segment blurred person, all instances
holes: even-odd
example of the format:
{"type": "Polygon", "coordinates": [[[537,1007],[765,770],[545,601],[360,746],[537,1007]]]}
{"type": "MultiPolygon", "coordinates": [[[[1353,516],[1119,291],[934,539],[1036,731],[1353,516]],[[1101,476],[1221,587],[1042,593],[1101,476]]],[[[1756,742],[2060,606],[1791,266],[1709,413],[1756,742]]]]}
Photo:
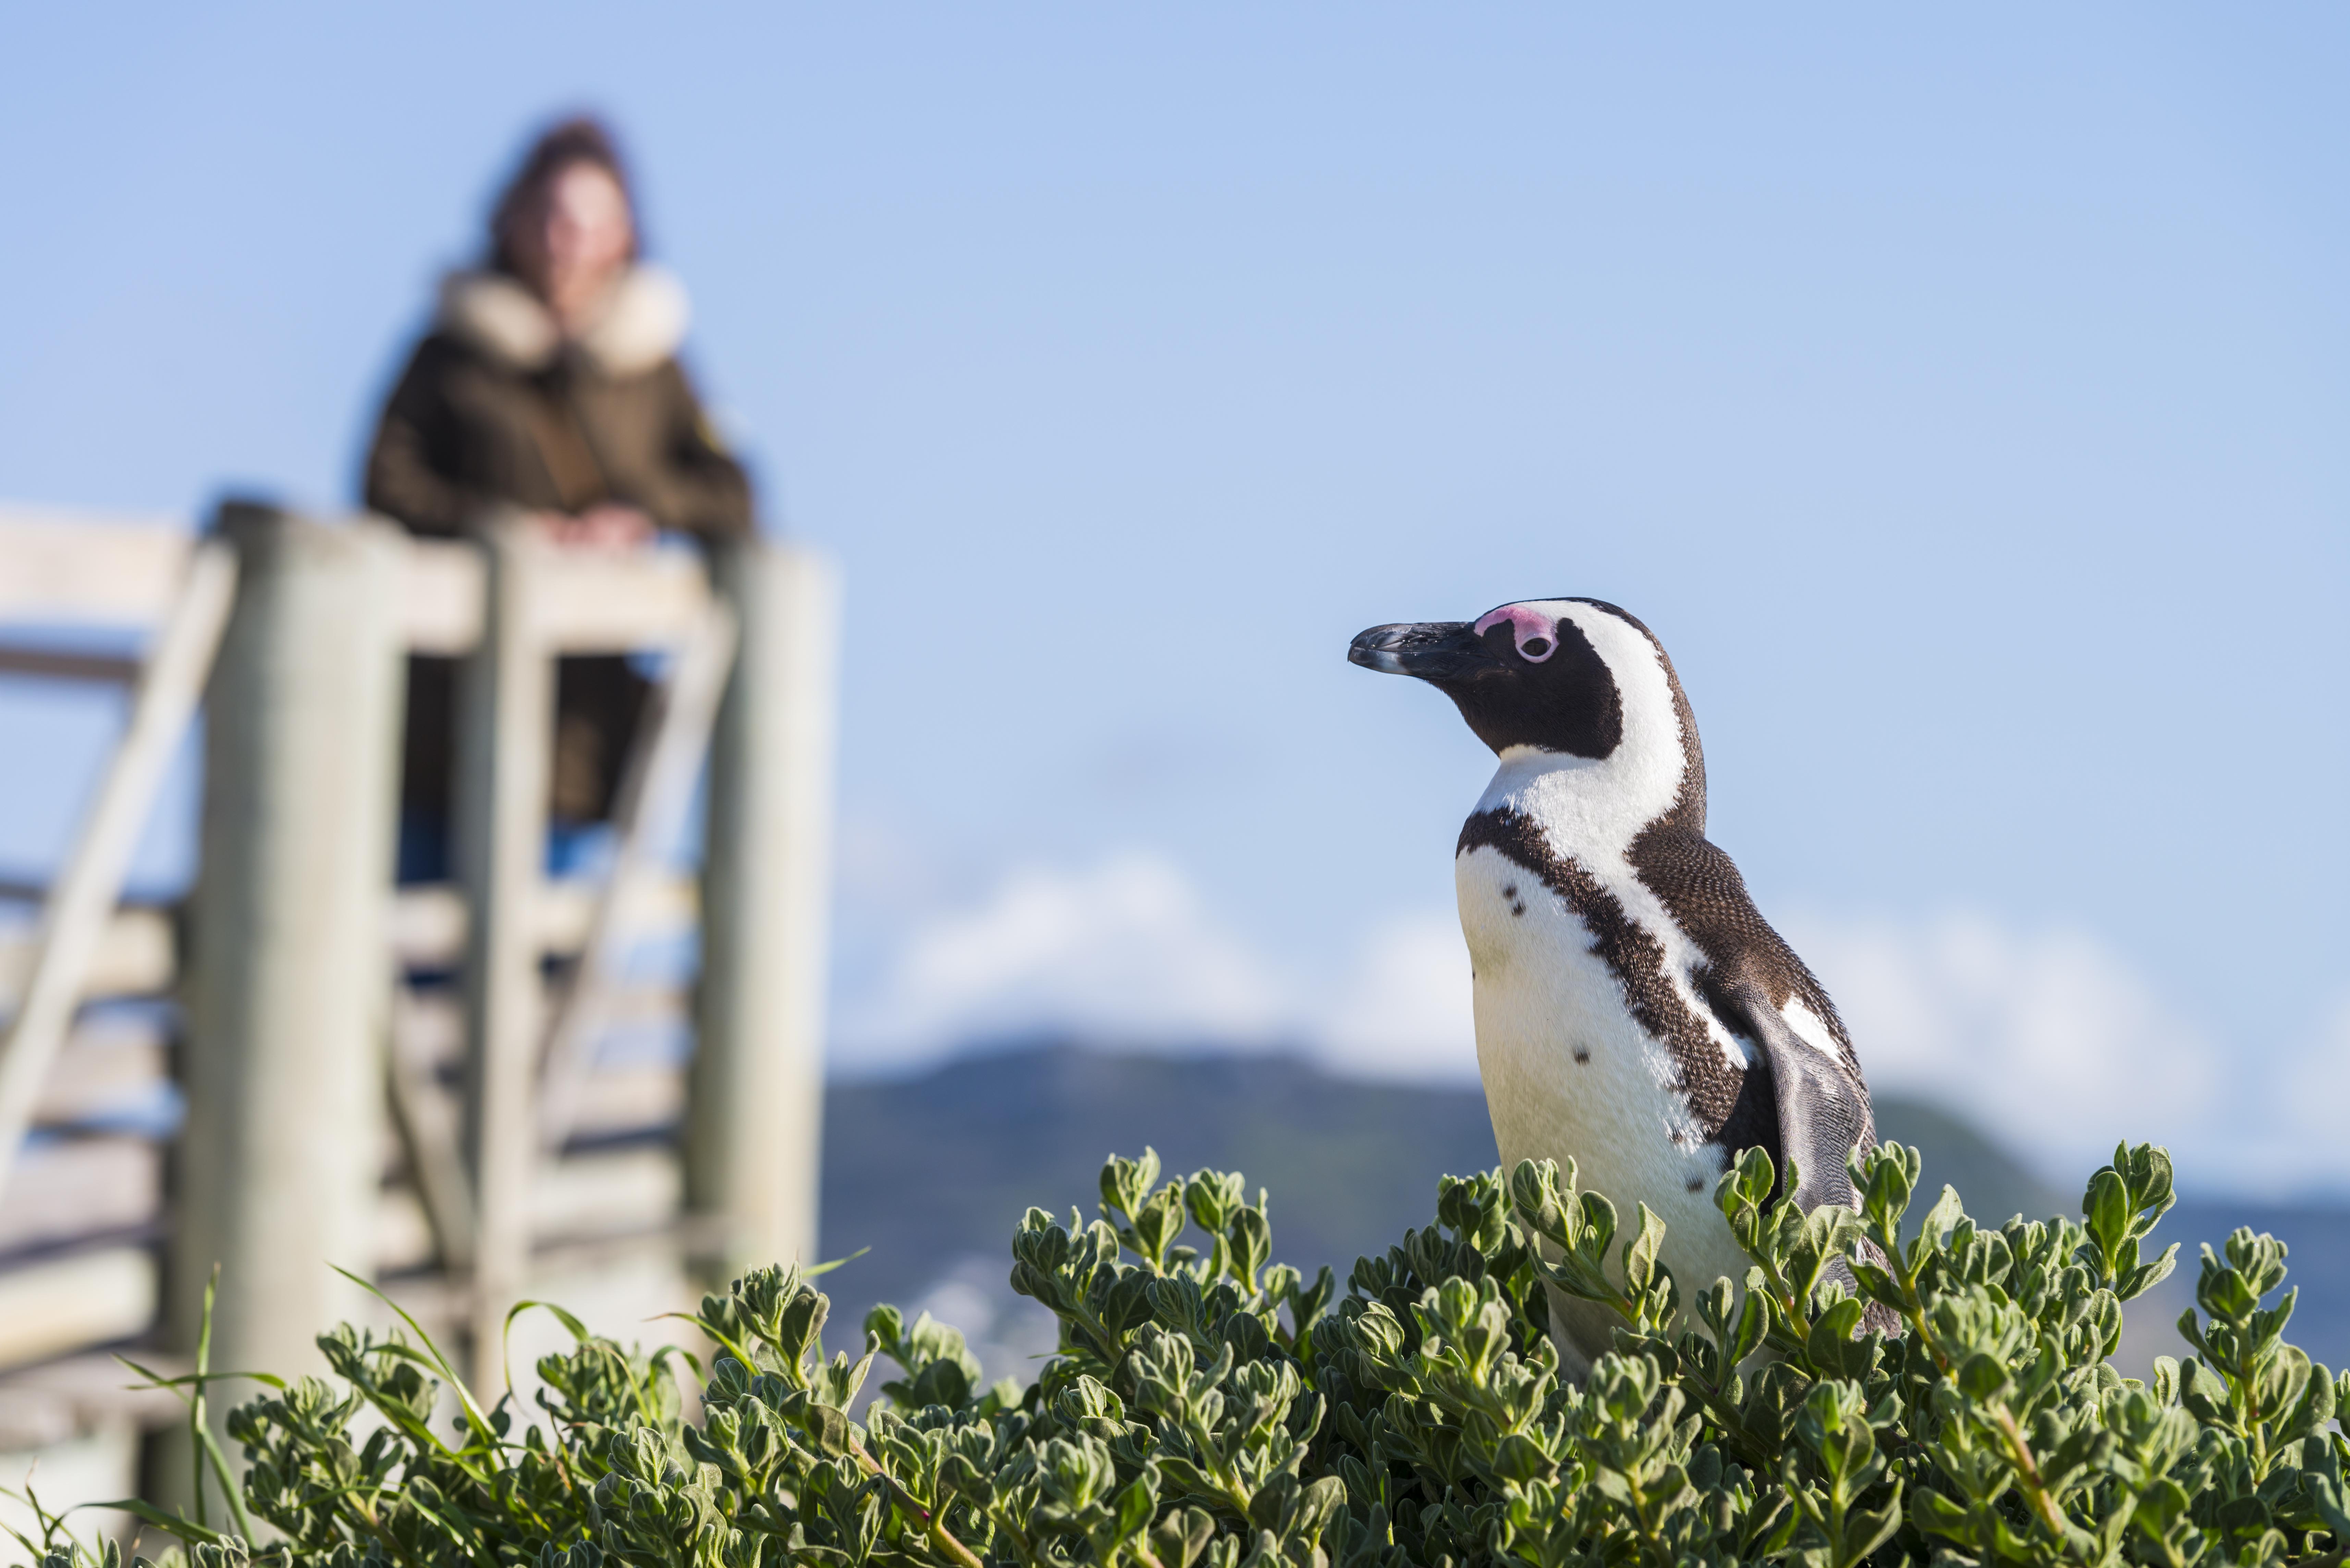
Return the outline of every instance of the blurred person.
{"type": "MultiPolygon", "coordinates": [[[[558,548],[604,551],[645,548],[664,529],[713,540],[752,528],[752,494],[743,471],[716,440],[676,355],[687,327],[687,298],[673,276],[642,261],[634,193],[610,134],[595,119],[570,119],[539,137],[492,210],[486,265],[444,279],[433,325],[413,351],[380,417],[366,465],[365,504],[422,536],[461,537],[501,506],[520,509],[530,525],[558,548]]],[[[620,769],[649,686],[622,655],[563,658],[559,660],[550,793],[550,871],[570,871],[611,811],[620,769]]],[[[449,823],[455,718],[455,660],[417,656],[410,665],[399,876],[403,883],[443,879],[450,874],[449,823]]]]}

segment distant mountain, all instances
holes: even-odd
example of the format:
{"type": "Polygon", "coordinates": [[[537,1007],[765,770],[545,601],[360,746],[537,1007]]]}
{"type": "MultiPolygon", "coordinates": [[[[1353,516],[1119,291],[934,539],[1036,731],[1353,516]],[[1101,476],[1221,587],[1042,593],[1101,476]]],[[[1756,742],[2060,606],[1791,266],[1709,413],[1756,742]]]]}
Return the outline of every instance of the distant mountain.
{"type": "MultiPolygon", "coordinates": [[[[1024,1374],[1018,1361],[1051,1348],[1050,1319],[1008,1292],[1009,1239],[1029,1205],[1094,1219],[1104,1158],[1155,1147],[1168,1173],[1234,1168],[1271,1192],[1275,1259],[1307,1270],[1326,1262],[1343,1280],[1357,1256],[1378,1251],[1432,1217],[1438,1176],[1492,1168],[1499,1162],[1482,1092],[1473,1087],[1401,1085],[1338,1079],[1294,1056],[1115,1054],[1058,1044],[960,1058],[912,1080],[834,1085],[827,1092],[821,1247],[828,1257],[873,1249],[828,1280],[839,1312],[827,1340],[848,1348],[868,1303],[930,1306],[972,1334],[991,1375],[1024,1374]]],[[[2192,1299],[2194,1244],[2249,1221],[2292,1243],[2296,1282],[2310,1286],[2293,1338],[2331,1366],[2350,1358],[2350,1211],[2183,1203],[2155,1238],[2189,1241],[2178,1276],[2132,1314],[2124,1360],[2141,1367],[2156,1354],[2184,1354],[2168,1325],[2192,1299]]],[[[1981,1221],[2077,1214],[2078,1193],[2060,1193],[1958,1116],[1919,1102],[1883,1096],[1875,1105],[1880,1137],[1918,1147],[1923,1158],[1923,1207],[1946,1181],[1957,1187],[1981,1221]]]]}
{"type": "Polygon", "coordinates": [[[1107,1155],[1156,1149],[1170,1176],[1206,1168],[1239,1171],[1271,1192],[1275,1257],[1308,1270],[1328,1262],[1343,1275],[1358,1254],[1378,1250],[1432,1216],[1438,1176],[1494,1167],[1498,1158],[1482,1094],[1472,1089],[1402,1086],[1336,1079],[1295,1057],[1116,1054],[1055,1046],[958,1059],[914,1080],[833,1085],[827,1096],[821,1247],[829,1256],[874,1248],[839,1278],[880,1301],[911,1295],[954,1259],[976,1253],[1009,1264],[1008,1241],[1030,1205],[1096,1218],[1098,1171],[1107,1155]]]}
{"type": "Polygon", "coordinates": [[[1921,1150],[1921,1208],[1938,1197],[1944,1183],[1957,1187],[1971,1216],[1995,1225],[2018,1213],[2035,1220],[2058,1214],[2077,1217],[2078,1191],[2065,1195],[2033,1173],[1970,1124],[1928,1102],[1880,1096],[1873,1103],[1879,1140],[1907,1144],[1921,1150]]]}

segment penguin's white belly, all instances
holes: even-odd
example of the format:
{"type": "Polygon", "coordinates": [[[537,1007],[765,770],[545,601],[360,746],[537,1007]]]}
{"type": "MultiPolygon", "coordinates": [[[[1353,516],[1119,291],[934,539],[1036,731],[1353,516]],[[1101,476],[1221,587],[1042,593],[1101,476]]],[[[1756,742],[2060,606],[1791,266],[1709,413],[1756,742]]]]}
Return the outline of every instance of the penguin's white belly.
{"type": "MultiPolygon", "coordinates": [[[[1646,1203],[1667,1226],[1661,1259],[1676,1278],[1684,1304],[1721,1275],[1742,1281],[1748,1262],[1712,1202],[1712,1189],[1725,1164],[1720,1147],[1705,1143],[1676,1084],[1678,1070],[1664,1044],[1651,1038],[1628,1009],[1621,982],[1596,952],[1585,920],[1535,876],[1492,847],[1480,846],[1456,858],[1456,887],[1462,929],[1472,961],[1475,1029],[1481,1075],[1505,1175],[1522,1159],[1575,1160],[1582,1189],[1602,1193],[1617,1206],[1623,1238],[1636,1232],[1638,1203],[1646,1203]]],[[[1590,1359],[1608,1350],[1617,1317],[1606,1309],[1567,1300],[1550,1293],[1563,1352],[1590,1359]]]]}

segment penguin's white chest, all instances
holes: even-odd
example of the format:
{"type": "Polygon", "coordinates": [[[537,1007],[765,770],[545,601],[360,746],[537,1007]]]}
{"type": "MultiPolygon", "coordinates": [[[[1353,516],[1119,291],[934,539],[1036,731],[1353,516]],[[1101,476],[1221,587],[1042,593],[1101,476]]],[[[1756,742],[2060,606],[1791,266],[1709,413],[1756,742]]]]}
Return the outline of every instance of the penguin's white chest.
{"type": "MultiPolygon", "coordinates": [[[[1636,1225],[1637,1204],[1646,1203],[1668,1227],[1662,1260],[1676,1276],[1684,1303],[1719,1276],[1742,1278],[1746,1263],[1711,1199],[1712,1188],[1725,1165],[1721,1148],[1705,1141],[1677,1084],[1680,1075],[1665,1044],[1651,1037],[1628,1008],[1622,982],[1597,953],[1584,919],[1538,877],[1491,846],[1479,846],[1456,857],[1456,887],[1461,925],[1472,962],[1475,1029],[1481,1075],[1505,1174],[1521,1159],[1575,1160],[1582,1189],[1605,1194],[1617,1207],[1627,1237],[1636,1225]]],[[[1593,1357],[1608,1348],[1612,1315],[1559,1301],[1553,1307],[1574,1347],[1593,1357]]]]}

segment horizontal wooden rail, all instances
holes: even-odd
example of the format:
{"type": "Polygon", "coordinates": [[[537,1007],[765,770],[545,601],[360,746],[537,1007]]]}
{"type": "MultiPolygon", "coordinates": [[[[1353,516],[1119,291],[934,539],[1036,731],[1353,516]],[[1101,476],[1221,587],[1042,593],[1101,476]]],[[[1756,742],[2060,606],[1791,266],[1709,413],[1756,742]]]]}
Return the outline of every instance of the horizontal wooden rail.
{"type": "MultiPolygon", "coordinates": [[[[711,1254],[724,1234],[723,1221],[686,1212],[631,1232],[608,1234],[535,1246],[529,1262],[534,1281],[544,1281],[555,1298],[579,1301],[577,1285],[619,1280],[650,1263],[673,1277],[682,1262],[711,1254]]],[[[436,1272],[387,1278],[382,1285],[390,1300],[416,1318],[426,1330],[448,1345],[478,1311],[479,1303],[468,1281],[436,1272]]],[[[625,1336],[635,1330],[619,1324],[625,1336]]]]}
{"type": "Polygon", "coordinates": [[[161,1024],[143,1021],[79,1025],[56,1060],[36,1103],[34,1120],[36,1127],[88,1127],[148,1104],[170,1083],[166,1040],[161,1024]]]}
{"type": "Polygon", "coordinates": [[[182,521],[161,515],[118,516],[64,508],[0,504],[0,618],[54,624],[152,624],[161,619],[182,588],[195,536],[182,521]]]}
{"type": "MultiPolygon", "coordinates": [[[[400,890],[394,901],[389,927],[394,957],[409,968],[431,968],[454,962],[463,953],[468,925],[468,912],[463,896],[452,886],[430,885],[400,890]]],[[[597,887],[584,880],[565,879],[543,883],[534,914],[535,939],[541,952],[554,954],[576,953],[587,940],[594,915],[597,887]]],[[[691,877],[650,878],[632,892],[622,917],[625,931],[637,938],[668,937],[691,930],[698,915],[698,888],[691,877]]]]}
{"type": "Polygon", "coordinates": [[[21,1267],[21,1254],[79,1245],[99,1238],[140,1231],[161,1219],[163,1148],[149,1139],[129,1137],[68,1138],[36,1144],[20,1153],[7,1198],[0,1202],[0,1255],[20,1257],[0,1278],[4,1282],[21,1267]]]}
{"type": "Polygon", "coordinates": [[[117,1246],[47,1260],[0,1274],[0,1366],[18,1366],[83,1347],[131,1338],[145,1332],[154,1320],[158,1300],[158,1267],[153,1254],[143,1246],[117,1246]]]}
{"type": "MultiPolygon", "coordinates": [[[[176,981],[176,952],[172,923],[167,912],[153,909],[135,908],[117,910],[103,927],[80,989],[84,999],[161,994],[171,990],[176,981]]],[[[36,955],[35,932],[29,925],[0,930],[0,1016],[13,1012],[20,1000],[36,955]]]]}
{"type": "MultiPolygon", "coordinates": [[[[153,1271],[144,1248],[115,1243],[16,1262],[0,1271],[0,1367],[15,1366],[71,1350],[130,1336],[147,1328],[153,1304],[153,1271]],[[86,1322],[71,1301],[49,1292],[88,1290],[86,1322]]],[[[37,1149],[22,1158],[16,1189],[0,1216],[0,1249],[58,1248],[86,1238],[131,1231],[156,1217],[161,1150],[141,1139],[110,1138],[77,1141],[37,1149]]],[[[629,1237],[657,1230],[676,1217],[682,1178],[672,1149],[636,1145],[578,1154],[547,1164],[531,1189],[529,1231],[534,1253],[605,1238],[629,1237]]],[[[380,1272],[398,1275],[428,1266],[434,1259],[434,1238],[412,1190],[403,1185],[389,1192],[376,1213],[373,1263],[380,1272]]],[[[678,1075],[616,1075],[618,1091],[654,1089],[673,1119],[681,1102],[678,1075]]],[[[624,1107],[609,1103],[595,1110],[619,1112],[624,1107]]]]}
{"type": "MultiPolygon", "coordinates": [[[[123,1366],[110,1355],[91,1352],[19,1370],[0,1378],[0,1452],[15,1453],[126,1426],[153,1429],[184,1417],[184,1407],[170,1390],[129,1386],[123,1366]]],[[[141,1363],[172,1376],[192,1369],[169,1355],[140,1354],[141,1363]]]]}
{"type": "MultiPolygon", "coordinates": [[[[572,1128],[573,1138],[581,1140],[663,1134],[679,1128],[686,1108],[684,1071],[682,1064],[603,1067],[585,1081],[572,1128]]],[[[684,1022],[681,1006],[672,1013],[677,1022],[684,1022]]]]}
{"type": "MultiPolygon", "coordinates": [[[[535,639],[549,652],[619,651],[666,645],[683,639],[699,623],[710,599],[704,568],[697,556],[681,549],[644,553],[601,555],[549,551],[534,563],[530,615],[535,639]]],[[[479,644],[484,622],[485,568],[481,547],[467,541],[414,540],[408,545],[402,624],[411,651],[445,656],[464,655],[479,644]]]]}
{"type": "MultiPolygon", "coordinates": [[[[456,999],[447,992],[423,992],[404,991],[393,1016],[407,1060],[442,1071],[462,1062],[465,1042],[463,1015],[456,999]]],[[[683,986],[654,982],[615,987],[598,1011],[604,1027],[614,1030],[638,1028],[681,1028],[690,1023],[690,994],[683,986]]],[[[588,1078],[593,1084],[611,1075],[616,1069],[600,1067],[588,1078]]]]}
{"type": "Polygon", "coordinates": [[[124,685],[136,681],[144,662],[135,656],[82,653],[0,644],[0,675],[124,685]]]}
{"type": "MultiPolygon", "coordinates": [[[[528,1228],[533,1252],[601,1237],[633,1235],[662,1226],[677,1216],[683,1179],[672,1152],[657,1147],[633,1147],[584,1153],[545,1167],[531,1185],[528,1228]]],[[[376,1210],[376,1265],[383,1274],[407,1273],[428,1266],[435,1257],[434,1235],[423,1209],[410,1190],[390,1192],[376,1210]]]]}
{"type": "MultiPolygon", "coordinates": [[[[101,1351],[16,1370],[0,1378],[0,1453],[17,1453],[99,1432],[119,1432],[124,1427],[162,1427],[188,1417],[188,1409],[167,1389],[131,1388],[120,1362],[101,1351]]],[[[172,1356],[148,1352],[138,1360],[170,1377],[196,1369],[172,1356]]]]}
{"type": "MultiPolygon", "coordinates": [[[[198,535],[181,520],[153,515],[121,516],[63,508],[0,504],[0,619],[47,625],[150,625],[163,618],[180,587],[198,535]]],[[[700,622],[711,597],[705,570],[698,556],[682,548],[629,554],[550,553],[534,576],[535,631],[549,652],[621,651],[678,643],[700,622]]],[[[466,540],[408,539],[400,579],[400,624],[411,651],[454,657],[478,645],[484,623],[484,566],[480,545],[466,540]]],[[[99,656],[0,648],[0,672],[87,680],[129,680],[137,662],[99,656]]]]}

